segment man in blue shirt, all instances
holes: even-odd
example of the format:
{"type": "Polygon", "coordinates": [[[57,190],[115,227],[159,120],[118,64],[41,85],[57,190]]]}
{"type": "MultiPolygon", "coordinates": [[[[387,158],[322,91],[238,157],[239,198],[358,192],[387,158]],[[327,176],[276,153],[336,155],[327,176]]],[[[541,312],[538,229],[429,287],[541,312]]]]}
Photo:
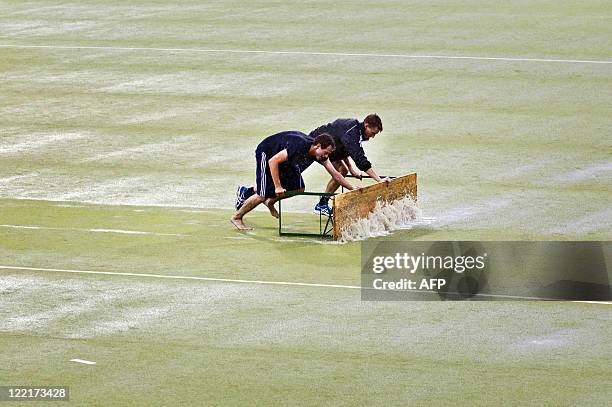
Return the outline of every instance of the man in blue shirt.
{"type": "Polygon", "coordinates": [[[252,230],[242,220],[244,215],[252,210],[261,203],[265,203],[273,217],[279,217],[274,205],[288,191],[303,191],[305,187],[301,173],[315,161],[323,165],[334,181],[350,190],[355,188],[335,169],[328,158],[335,148],[334,142],[330,134],[322,133],[313,137],[297,131],[287,131],[272,135],[263,140],[256,148],[256,187],[239,187],[235,206],[237,211],[230,221],[240,230],[252,230]]]}
{"type": "MultiPolygon", "coordinates": [[[[356,171],[352,166],[350,162],[349,157],[353,160],[359,170],[366,173],[376,181],[381,182],[382,180],[373,168],[366,156],[362,146],[362,142],[372,139],[384,129],[380,117],[376,114],[369,114],[362,123],[355,119],[338,119],[314,130],[308,135],[315,137],[320,134],[326,133],[331,135],[336,146],[334,152],[330,154],[329,159],[336,170],[344,176],[350,172],[355,178],[361,178],[361,172],[356,171]]],[[[315,207],[315,212],[327,215],[331,214],[331,209],[328,204],[329,197],[323,196],[320,201],[315,207]]],[[[332,178],[328,183],[325,192],[330,193],[334,193],[341,185],[332,178]]]]}

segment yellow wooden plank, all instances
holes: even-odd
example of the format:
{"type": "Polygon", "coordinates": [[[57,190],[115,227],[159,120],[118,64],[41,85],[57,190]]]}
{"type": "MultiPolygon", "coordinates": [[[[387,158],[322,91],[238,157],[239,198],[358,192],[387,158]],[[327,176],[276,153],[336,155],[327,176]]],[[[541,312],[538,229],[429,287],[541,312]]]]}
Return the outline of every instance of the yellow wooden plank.
{"type": "Polygon", "coordinates": [[[403,198],[409,194],[415,201],[417,198],[417,173],[412,173],[394,179],[390,181],[378,183],[351,191],[336,195],[333,201],[334,224],[333,237],[336,241],[340,236],[343,228],[359,219],[367,217],[369,213],[373,211],[378,200],[386,202],[391,202],[403,198]]]}

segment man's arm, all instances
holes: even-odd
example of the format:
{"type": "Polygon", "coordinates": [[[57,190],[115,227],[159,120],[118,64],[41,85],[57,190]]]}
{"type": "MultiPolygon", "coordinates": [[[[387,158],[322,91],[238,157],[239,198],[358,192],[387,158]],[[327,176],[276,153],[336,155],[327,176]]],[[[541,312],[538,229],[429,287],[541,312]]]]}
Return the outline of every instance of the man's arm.
{"type": "Polygon", "coordinates": [[[282,196],[286,191],[281,184],[279,170],[279,164],[288,160],[288,153],[286,148],[278,153],[268,160],[270,171],[275,188],[276,196],[282,196]]]}
{"type": "MultiPolygon", "coordinates": [[[[367,159],[363,150],[362,147],[353,143],[348,149],[350,156],[356,163],[360,170],[365,172],[373,179],[377,182],[381,182],[383,181],[373,168],[371,164],[367,159]]],[[[361,174],[355,175],[349,163],[349,169],[352,175],[357,177],[361,174]]],[[[348,161],[348,157],[344,162],[348,161]]]]}
{"type": "Polygon", "coordinates": [[[367,172],[372,166],[370,162],[369,162],[361,145],[360,138],[361,140],[361,135],[357,124],[344,134],[341,139],[345,147],[348,154],[352,159],[360,171],[367,172]]]}
{"type": "MultiPolygon", "coordinates": [[[[345,144],[350,157],[351,157],[359,169],[365,172],[373,179],[377,182],[383,181],[373,168],[371,164],[368,160],[362,147],[359,141],[360,139],[360,133],[355,127],[345,134],[345,144]]],[[[351,174],[354,175],[352,172],[351,170],[351,174]]]]}
{"type": "Polygon", "coordinates": [[[361,173],[356,171],[352,166],[350,162],[350,160],[348,157],[342,160],[344,164],[347,168],[351,175],[356,178],[360,179],[362,178],[361,173]]]}
{"type": "Polygon", "coordinates": [[[345,188],[349,190],[353,190],[354,188],[334,167],[331,163],[329,159],[321,163],[336,182],[337,182],[345,188]]]}
{"type": "Polygon", "coordinates": [[[374,170],[372,167],[365,172],[373,179],[378,182],[382,182],[384,180],[380,178],[380,177],[374,170]]]}

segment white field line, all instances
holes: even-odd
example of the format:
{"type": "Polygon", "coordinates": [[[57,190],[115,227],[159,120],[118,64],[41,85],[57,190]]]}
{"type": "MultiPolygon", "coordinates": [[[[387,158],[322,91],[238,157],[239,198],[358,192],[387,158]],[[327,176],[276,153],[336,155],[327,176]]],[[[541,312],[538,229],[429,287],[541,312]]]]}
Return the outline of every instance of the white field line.
{"type": "Polygon", "coordinates": [[[573,183],[582,181],[589,180],[593,181],[598,180],[598,176],[612,172],[612,161],[607,161],[592,165],[588,167],[579,169],[565,174],[561,174],[552,180],[559,182],[564,182],[562,181],[573,183]]]}
{"type": "Polygon", "coordinates": [[[26,45],[0,44],[0,48],[37,49],[83,50],[135,51],[178,52],[207,53],[259,54],[282,55],[328,56],[353,57],[393,58],[398,59],[425,59],[458,60],[496,61],[519,62],[567,63],[580,64],[612,64],[612,60],[586,60],[564,59],[532,58],[500,57],[470,56],[434,55],[387,54],[369,53],[323,52],[295,51],[246,50],[236,49],[210,49],[188,48],[166,48],[144,47],[124,47],[102,46],[71,46],[49,45],[26,45]]]}
{"type": "Polygon", "coordinates": [[[72,359],[69,361],[73,362],[90,365],[95,365],[96,363],[97,362],[91,361],[80,359],[72,359]]]}
{"type": "Polygon", "coordinates": [[[125,206],[136,207],[159,208],[168,208],[180,210],[184,209],[187,210],[203,210],[201,211],[194,211],[195,213],[202,212],[206,210],[217,209],[209,207],[194,205],[183,205],[165,204],[161,203],[157,204],[137,203],[130,203],[128,202],[119,204],[109,203],[104,203],[87,200],[80,200],[56,198],[51,199],[47,198],[27,197],[0,197],[0,199],[7,199],[21,201],[34,201],[81,205],[84,204],[96,206],[125,206]]]}
{"type": "Polygon", "coordinates": [[[11,144],[4,146],[0,146],[0,154],[29,153],[46,146],[56,143],[62,143],[82,139],[88,137],[86,134],[74,133],[51,133],[53,134],[41,135],[35,135],[29,139],[24,141],[11,144]]]}
{"type": "Polygon", "coordinates": [[[39,174],[35,172],[25,174],[7,177],[5,178],[0,178],[0,184],[9,184],[13,182],[14,181],[25,178],[29,178],[38,176],[39,174]]]}
{"type": "MultiPolygon", "coordinates": [[[[193,213],[209,213],[213,214],[215,210],[228,210],[228,207],[214,207],[198,205],[156,203],[134,202],[130,202],[112,203],[95,201],[86,199],[84,200],[66,199],[54,197],[47,198],[20,196],[14,196],[4,197],[0,196],[0,199],[20,201],[51,202],[51,203],[77,207],[98,206],[122,206],[148,208],[167,208],[172,209],[178,212],[193,213]]],[[[299,211],[291,211],[291,213],[302,214],[312,214],[312,211],[299,211]]],[[[267,208],[255,208],[256,211],[267,211],[267,208]]],[[[144,212],[146,209],[135,209],[136,212],[144,212]]]]}
{"type": "MultiPolygon", "coordinates": [[[[330,288],[349,289],[360,290],[364,287],[351,285],[342,285],[315,283],[285,282],[281,281],[252,280],[216,278],[191,276],[164,275],[144,273],[111,272],[103,271],[80,270],[68,269],[40,268],[14,266],[6,266],[0,265],[0,269],[15,270],[41,271],[60,272],[79,274],[108,275],[119,276],[128,276],[145,277],[167,279],[210,281],[217,282],[240,283],[267,285],[294,286],[309,287],[330,288]]],[[[539,297],[517,296],[498,294],[476,294],[476,296],[511,299],[534,300],[550,300],[548,299],[539,297]]],[[[612,302],[598,301],[572,301],[570,302],[612,305],[612,302]]],[[[435,292],[422,290],[411,290],[411,292],[426,293],[433,293],[435,292]]]]}
{"type": "Polygon", "coordinates": [[[162,236],[189,236],[191,235],[178,234],[166,233],[162,233],[139,231],[128,230],[112,229],[91,229],[69,228],[47,227],[42,226],[20,225],[12,225],[0,224],[1,228],[23,229],[30,230],[58,230],[75,231],[82,232],[105,233],[115,233],[122,234],[139,235],[162,236]]]}
{"type": "Polygon", "coordinates": [[[158,278],[185,280],[213,281],[218,282],[241,283],[257,284],[276,285],[299,286],[316,287],[335,288],[358,289],[362,288],[359,286],[322,284],[313,283],[283,282],[256,280],[226,279],[222,278],[216,278],[189,276],[165,275],[142,273],[110,272],[85,270],[60,269],[44,268],[37,268],[13,266],[0,266],[0,269],[25,270],[34,271],[41,271],[60,272],[82,274],[110,275],[123,276],[132,276],[158,278]]]}

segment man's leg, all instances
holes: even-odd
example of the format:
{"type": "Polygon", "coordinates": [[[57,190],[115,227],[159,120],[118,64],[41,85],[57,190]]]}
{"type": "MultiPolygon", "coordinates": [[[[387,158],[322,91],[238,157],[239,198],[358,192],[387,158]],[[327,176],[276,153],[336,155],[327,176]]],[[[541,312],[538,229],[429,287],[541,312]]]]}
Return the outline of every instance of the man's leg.
{"type": "Polygon", "coordinates": [[[234,214],[230,220],[239,230],[252,230],[253,228],[244,224],[242,219],[244,215],[245,215],[252,210],[261,203],[267,200],[267,198],[259,196],[260,195],[256,194],[248,198],[244,203],[240,209],[234,214]]]}
{"type": "Polygon", "coordinates": [[[239,210],[247,199],[256,193],[254,187],[239,186],[236,191],[235,208],[237,210],[239,210]]]}
{"type": "Polygon", "coordinates": [[[268,208],[270,213],[273,217],[278,218],[279,216],[278,211],[275,209],[274,204],[280,199],[276,198],[268,198],[264,201],[264,205],[268,208]]]}
{"type": "Polygon", "coordinates": [[[274,196],[274,186],[272,182],[271,175],[268,166],[267,153],[260,148],[261,144],[257,147],[255,154],[256,156],[256,182],[254,188],[248,188],[248,192],[245,190],[245,194],[253,194],[244,201],[230,220],[239,230],[252,230],[253,228],[245,224],[242,219],[244,215],[251,211],[260,204],[266,201],[266,196],[274,196]]]}
{"type": "MultiPolygon", "coordinates": [[[[347,168],[342,161],[336,161],[331,163],[336,169],[338,171],[343,175],[341,176],[346,176],[348,172],[347,168]]],[[[334,193],[340,186],[340,184],[332,178],[328,183],[325,190],[326,193],[334,193]]],[[[328,205],[329,200],[329,196],[322,196],[319,202],[319,206],[328,205]]]]}
{"type": "MultiPolygon", "coordinates": [[[[278,211],[274,208],[275,203],[279,201],[281,199],[278,197],[276,198],[267,198],[264,203],[268,208],[270,212],[270,213],[273,217],[278,218],[279,216],[278,211]]],[[[296,190],[290,191],[291,192],[302,192],[306,189],[302,188],[301,188],[296,190]]]]}

